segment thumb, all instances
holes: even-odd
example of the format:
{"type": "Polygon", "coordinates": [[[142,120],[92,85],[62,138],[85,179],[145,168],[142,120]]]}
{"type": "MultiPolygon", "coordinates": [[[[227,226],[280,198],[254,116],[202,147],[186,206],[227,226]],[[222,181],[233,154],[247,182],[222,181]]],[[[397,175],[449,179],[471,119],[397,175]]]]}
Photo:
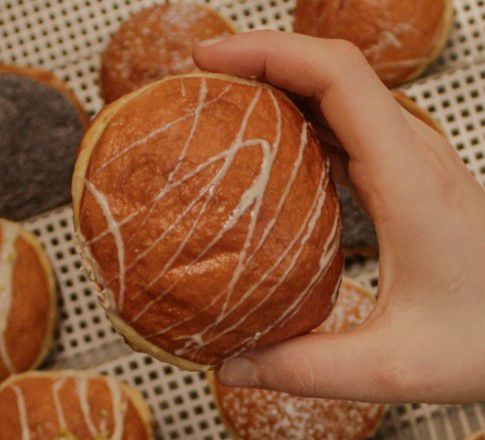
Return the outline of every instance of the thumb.
{"type": "Polygon", "coordinates": [[[261,349],[246,353],[241,357],[228,360],[221,367],[217,373],[218,378],[224,385],[271,389],[305,397],[318,397],[378,402],[387,402],[400,400],[399,382],[389,354],[381,331],[364,325],[347,333],[331,334],[310,334],[296,338],[261,349]]]}

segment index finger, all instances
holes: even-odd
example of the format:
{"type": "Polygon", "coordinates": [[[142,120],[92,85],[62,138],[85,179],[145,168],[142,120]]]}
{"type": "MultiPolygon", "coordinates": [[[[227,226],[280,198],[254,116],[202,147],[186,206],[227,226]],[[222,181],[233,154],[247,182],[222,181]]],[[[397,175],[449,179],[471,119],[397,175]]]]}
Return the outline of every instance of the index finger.
{"type": "Polygon", "coordinates": [[[350,43],[345,41],[320,39],[296,34],[268,31],[253,31],[232,36],[208,46],[198,46],[194,51],[194,59],[199,67],[208,70],[233,74],[238,76],[263,78],[274,85],[305,96],[315,98],[320,101],[323,114],[349,154],[352,161],[373,165],[386,159],[394,161],[405,159],[413,145],[410,141],[414,135],[389,91],[380,81],[359,50],[350,43]]]}

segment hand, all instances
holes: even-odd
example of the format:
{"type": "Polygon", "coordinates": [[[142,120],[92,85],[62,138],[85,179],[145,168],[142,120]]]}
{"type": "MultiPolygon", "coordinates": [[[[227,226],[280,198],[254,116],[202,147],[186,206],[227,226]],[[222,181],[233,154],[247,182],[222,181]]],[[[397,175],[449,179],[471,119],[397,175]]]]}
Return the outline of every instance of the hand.
{"type": "Polygon", "coordinates": [[[374,312],[366,322],[353,331],[336,335],[309,334],[245,354],[224,364],[218,372],[219,379],[226,385],[270,388],[304,396],[383,402],[464,402],[485,400],[485,192],[473,178],[447,141],[440,135],[401,108],[375,74],[358,49],[349,42],[319,39],[293,34],[264,31],[235,35],[210,45],[196,48],[193,55],[197,65],[203,69],[246,77],[257,77],[292,92],[318,100],[322,113],[348,153],[346,169],[360,199],[376,225],[380,254],[379,300],[374,312]]]}

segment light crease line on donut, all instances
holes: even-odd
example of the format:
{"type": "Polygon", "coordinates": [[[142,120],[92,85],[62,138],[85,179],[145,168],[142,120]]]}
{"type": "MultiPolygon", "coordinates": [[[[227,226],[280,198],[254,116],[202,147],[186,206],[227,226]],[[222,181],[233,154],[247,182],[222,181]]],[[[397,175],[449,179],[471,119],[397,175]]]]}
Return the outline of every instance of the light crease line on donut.
{"type": "Polygon", "coordinates": [[[83,416],[84,420],[89,431],[93,438],[96,438],[97,434],[98,434],[90,415],[90,409],[88,399],[88,379],[85,377],[76,377],[74,379],[79,402],[83,416]]]}
{"type": "Polygon", "coordinates": [[[15,369],[12,361],[9,355],[6,340],[6,332],[12,304],[13,288],[13,271],[16,259],[15,244],[19,231],[19,227],[14,223],[3,220],[0,224],[2,228],[2,242],[0,256],[0,282],[5,284],[0,285],[0,357],[2,361],[9,373],[14,373],[15,369]]]}
{"type": "Polygon", "coordinates": [[[62,378],[55,381],[52,386],[52,391],[55,409],[59,424],[61,430],[67,428],[67,426],[59,395],[60,389],[64,384],[66,382],[66,378],[62,378]]]}
{"type": "MultiPolygon", "coordinates": [[[[112,157],[101,164],[95,172],[96,173],[100,172],[112,163],[130,151],[138,146],[143,144],[154,137],[166,131],[179,123],[184,121],[188,119],[194,115],[195,111],[196,110],[189,112],[182,116],[166,123],[160,127],[150,132],[141,138],[134,141],[129,144],[116,154],[112,157]]],[[[221,93],[211,100],[207,101],[204,107],[210,106],[212,104],[219,101],[230,89],[233,85],[228,85],[221,93]]]]}
{"type": "Polygon", "coordinates": [[[13,384],[9,386],[12,388],[16,395],[17,408],[19,413],[19,419],[21,430],[22,440],[30,440],[30,432],[29,430],[27,414],[25,400],[22,392],[19,386],[13,384]]]}
{"type": "Polygon", "coordinates": [[[114,425],[113,432],[111,438],[113,440],[122,440],[124,431],[124,422],[125,414],[127,407],[126,402],[123,402],[122,390],[121,390],[119,385],[114,379],[110,377],[106,377],[105,380],[110,390],[111,397],[112,401],[113,415],[114,425]]]}
{"type": "MultiPolygon", "coordinates": [[[[123,310],[124,303],[125,283],[125,252],[123,240],[118,223],[116,222],[110,209],[109,203],[105,195],[98,190],[90,181],[85,180],[86,187],[91,194],[95,199],[100,207],[108,225],[108,229],[113,236],[117,251],[117,255],[119,270],[119,281],[118,308],[119,312],[123,310]]],[[[115,307],[115,303],[110,306],[115,307]]]]}

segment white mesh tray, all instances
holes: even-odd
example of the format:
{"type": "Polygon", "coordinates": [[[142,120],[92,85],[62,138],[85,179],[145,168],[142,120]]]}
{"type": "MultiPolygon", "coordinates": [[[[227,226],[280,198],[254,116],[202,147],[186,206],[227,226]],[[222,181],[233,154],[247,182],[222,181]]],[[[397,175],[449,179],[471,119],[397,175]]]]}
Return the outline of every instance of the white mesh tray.
{"type": "MultiPolygon", "coordinates": [[[[44,245],[53,263],[59,285],[60,318],[56,338],[56,345],[48,367],[93,367],[97,370],[115,375],[140,389],[147,399],[158,421],[158,434],[164,438],[198,439],[226,437],[204,379],[198,374],[180,372],[174,368],[157,362],[144,355],[133,353],[113,331],[81,269],[81,261],[73,245],[72,214],[70,207],[63,207],[25,222],[25,226],[36,233],[44,245]]],[[[139,9],[162,1],[142,0],[0,0],[0,62],[42,66],[55,72],[66,81],[92,115],[102,107],[97,85],[99,55],[110,35],[129,14],[139,9]]],[[[485,0],[454,0],[456,19],[448,46],[442,56],[429,70],[425,78],[405,87],[405,92],[435,115],[444,127],[451,141],[474,176],[485,186],[485,62],[485,0]]],[[[377,438],[406,439],[461,439],[485,425],[485,405],[451,406],[402,405],[390,407],[377,438]]],[[[199,2],[209,4],[236,23],[240,30],[259,28],[291,30],[293,0],[207,0],[199,2]]],[[[355,260],[348,265],[346,272],[375,291],[377,284],[378,267],[376,260],[355,260]]]]}

